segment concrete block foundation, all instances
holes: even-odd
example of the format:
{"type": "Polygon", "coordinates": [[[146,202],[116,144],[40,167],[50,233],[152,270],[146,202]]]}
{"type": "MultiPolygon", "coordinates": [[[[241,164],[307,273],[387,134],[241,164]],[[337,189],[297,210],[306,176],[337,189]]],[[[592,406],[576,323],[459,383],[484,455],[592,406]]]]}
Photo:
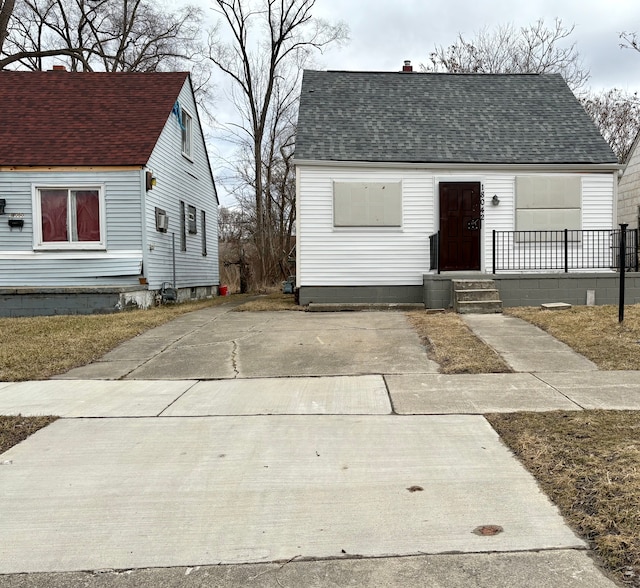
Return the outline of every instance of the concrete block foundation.
{"type": "MultiPolygon", "coordinates": [[[[19,317],[86,314],[105,314],[134,309],[148,309],[156,304],[156,291],[150,290],[145,286],[104,286],[102,287],[58,287],[0,288],[0,317],[19,317]]],[[[199,286],[192,288],[182,288],[178,290],[178,302],[209,298],[217,291],[216,286],[199,286]]]]}
{"type": "MultiPolygon", "coordinates": [[[[409,285],[385,286],[301,286],[298,293],[300,305],[342,303],[424,303],[425,307],[432,309],[453,307],[452,280],[489,279],[494,281],[504,307],[537,306],[547,303],[562,302],[574,305],[587,305],[587,291],[594,291],[596,305],[619,304],[619,274],[615,272],[599,273],[577,273],[499,274],[459,273],[453,274],[424,274],[423,286],[409,285]]],[[[627,272],[625,282],[625,304],[640,303],[640,272],[627,272]]]]}
{"type": "MultiPolygon", "coordinates": [[[[606,273],[575,274],[515,274],[511,275],[487,274],[483,277],[494,281],[504,307],[533,306],[556,302],[562,302],[574,305],[587,305],[587,291],[594,291],[596,305],[619,304],[619,273],[606,273]]],[[[424,303],[427,308],[448,308],[453,305],[451,279],[482,279],[477,273],[463,277],[459,275],[434,274],[424,276],[424,303]]],[[[640,303],[640,273],[626,273],[625,286],[625,304],[640,303]]]]}

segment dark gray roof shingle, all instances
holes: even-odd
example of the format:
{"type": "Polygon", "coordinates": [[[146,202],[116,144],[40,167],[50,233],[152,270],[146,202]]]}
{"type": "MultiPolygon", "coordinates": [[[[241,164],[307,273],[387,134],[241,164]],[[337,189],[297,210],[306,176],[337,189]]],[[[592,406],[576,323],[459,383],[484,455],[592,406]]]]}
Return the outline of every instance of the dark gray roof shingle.
{"type": "Polygon", "coordinates": [[[616,157],[578,101],[559,74],[456,74],[317,71],[306,70],[303,76],[295,154],[297,160],[499,164],[616,164],[616,157]]]}

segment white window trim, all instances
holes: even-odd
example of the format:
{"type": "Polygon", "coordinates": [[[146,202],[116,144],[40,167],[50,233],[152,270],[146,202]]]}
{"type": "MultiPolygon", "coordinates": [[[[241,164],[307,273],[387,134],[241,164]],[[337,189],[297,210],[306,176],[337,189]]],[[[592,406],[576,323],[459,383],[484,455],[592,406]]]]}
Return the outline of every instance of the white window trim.
{"type": "Polygon", "coordinates": [[[52,184],[49,183],[45,184],[32,184],[33,235],[33,251],[70,250],[78,251],[83,250],[106,250],[107,237],[106,236],[106,219],[105,188],[104,184],[92,183],[66,183],[52,184]],[[101,242],[57,242],[43,243],[41,218],[42,214],[39,191],[48,189],[81,190],[87,190],[89,189],[98,190],[100,215],[100,228],[101,242]]]}
{"type": "Polygon", "coordinates": [[[194,118],[190,111],[181,106],[182,111],[181,116],[183,124],[186,130],[184,132],[181,128],[181,143],[182,155],[189,160],[193,162],[193,122],[194,118]],[[187,138],[188,150],[184,150],[183,137],[183,133],[186,133],[187,138]],[[189,118],[189,123],[187,126],[187,122],[185,115],[189,118]]]}

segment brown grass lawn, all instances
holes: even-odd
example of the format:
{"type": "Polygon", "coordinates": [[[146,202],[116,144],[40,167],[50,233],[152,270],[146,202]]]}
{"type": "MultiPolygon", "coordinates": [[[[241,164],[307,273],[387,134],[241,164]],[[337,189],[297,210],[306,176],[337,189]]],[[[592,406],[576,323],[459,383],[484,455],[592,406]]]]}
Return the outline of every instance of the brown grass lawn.
{"type": "Polygon", "coordinates": [[[505,313],[523,319],[536,325],[546,331],[595,363],[602,370],[640,370],[640,304],[625,306],[625,318],[622,324],[618,324],[618,307],[609,305],[605,306],[580,306],[560,311],[551,311],[533,307],[505,309],[505,313]]]}
{"type": "Polygon", "coordinates": [[[520,413],[487,415],[488,420],[507,444],[536,478],[545,492],[556,504],[569,524],[588,541],[605,567],[627,585],[640,586],[640,411],[584,411],[577,412],[520,413]]]}
{"type": "Polygon", "coordinates": [[[22,441],[32,434],[56,420],[59,417],[51,416],[30,417],[12,416],[0,416],[0,455],[11,447],[22,441]]]}
{"type": "Polygon", "coordinates": [[[300,311],[304,311],[305,307],[295,304],[294,294],[284,294],[279,291],[260,296],[234,308],[233,311],[237,312],[252,311],[283,311],[287,310],[300,311]]]}
{"type": "Polygon", "coordinates": [[[451,312],[433,313],[427,313],[420,311],[408,313],[409,321],[427,347],[429,358],[439,364],[441,373],[490,373],[511,372],[510,368],[495,351],[477,338],[456,313],[451,312]]]}

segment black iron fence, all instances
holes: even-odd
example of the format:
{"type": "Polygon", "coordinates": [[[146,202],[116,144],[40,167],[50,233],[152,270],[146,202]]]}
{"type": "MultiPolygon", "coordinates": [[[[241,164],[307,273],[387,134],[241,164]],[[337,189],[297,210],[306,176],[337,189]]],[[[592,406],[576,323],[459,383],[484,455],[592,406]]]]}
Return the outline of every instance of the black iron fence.
{"type": "MultiPolygon", "coordinates": [[[[620,269],[620,248],[621,230],[565,230],[555,231],[493,231],[492,243],[493,261],[493,274],[499,271],[542,270],[560,270],[564,271],[590,269],[620,269]]],[[[639,240],[638,229],[626,230],[624,268],[638,272],[638,244],[639,240]]]]}

